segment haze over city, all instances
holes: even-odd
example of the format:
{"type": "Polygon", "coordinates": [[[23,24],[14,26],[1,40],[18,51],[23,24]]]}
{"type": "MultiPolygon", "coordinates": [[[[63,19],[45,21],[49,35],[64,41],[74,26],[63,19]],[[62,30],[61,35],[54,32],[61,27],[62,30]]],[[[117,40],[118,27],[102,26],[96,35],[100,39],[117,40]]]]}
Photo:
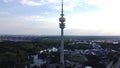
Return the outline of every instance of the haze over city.
{"type": "MultiPolygon", "coordinates": [[[[16,35],[60,35],[59,20],[61,9],[61,0],[0,0],[0,33],[1,35],[5,34],[16,35]]],[[[120,10],[119,6],[120,6],[119,2],[120,2],[119,0],[64,0],[64,12],[66,20],[65,36],[66,35],[103,35],[120,35],[120,30],[119,32],[120,26],[119,28],[120,22],[120,10]]]]}

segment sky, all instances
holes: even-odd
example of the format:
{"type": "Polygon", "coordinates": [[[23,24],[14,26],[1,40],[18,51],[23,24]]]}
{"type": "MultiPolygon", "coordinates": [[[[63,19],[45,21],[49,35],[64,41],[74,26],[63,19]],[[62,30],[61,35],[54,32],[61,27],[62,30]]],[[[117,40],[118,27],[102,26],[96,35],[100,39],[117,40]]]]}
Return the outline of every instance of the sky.
{"type": "MultiPolygon", "coordinates": [[[[60,35],[59,20],[59,19],[61,12],[61,0],[0,0],[0,35],[5,35],[3,34],[10,35],[60,35]]],[[[119,9],[120,4],[120,0],[63,0],[64,2],[64,12],[66,20],[65,22],[64,22],[66,26],[65,26],[66,28],[64,29],[65,35],[78,35],[83,36],[81,35],[87,36],[96,35],[94,36],[112,35],[120,35],[120,13],[120,7],[119,9]]]]}

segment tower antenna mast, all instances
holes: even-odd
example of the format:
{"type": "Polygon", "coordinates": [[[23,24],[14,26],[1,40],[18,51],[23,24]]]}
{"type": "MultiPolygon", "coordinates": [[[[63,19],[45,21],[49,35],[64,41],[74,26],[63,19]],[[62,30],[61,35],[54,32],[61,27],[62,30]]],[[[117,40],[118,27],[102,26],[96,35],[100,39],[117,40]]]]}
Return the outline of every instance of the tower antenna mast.
{"type": "Polygon", "coordinates": [[[62,0],[61,7],[61,16],[63,17],[64,16],[63,11],[63,0],[62,0]]]}

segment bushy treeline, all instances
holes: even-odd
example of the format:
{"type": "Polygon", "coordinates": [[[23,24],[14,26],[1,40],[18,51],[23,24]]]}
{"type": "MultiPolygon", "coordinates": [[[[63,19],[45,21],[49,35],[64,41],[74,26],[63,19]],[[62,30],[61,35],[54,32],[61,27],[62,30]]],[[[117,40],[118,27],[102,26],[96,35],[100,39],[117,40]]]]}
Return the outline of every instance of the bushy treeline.
{"type": "Polygon", "coordinates": [[[36,54],[40,52],[38,51],[48,48],[52,48],[54,46],[59,46],[59,45],[58,41],[52,40],[38,40],[40,41],[36,41],[24,42],[25,41],[21,42],[7,41],[0,42],[0,68],[14,68],[15,65],[16,67],[17,68],[24,68],[26,64],[28,67],[29,67],[32,62],[33,64],[33,57],[31,57],[31,56],[36,54]]]}

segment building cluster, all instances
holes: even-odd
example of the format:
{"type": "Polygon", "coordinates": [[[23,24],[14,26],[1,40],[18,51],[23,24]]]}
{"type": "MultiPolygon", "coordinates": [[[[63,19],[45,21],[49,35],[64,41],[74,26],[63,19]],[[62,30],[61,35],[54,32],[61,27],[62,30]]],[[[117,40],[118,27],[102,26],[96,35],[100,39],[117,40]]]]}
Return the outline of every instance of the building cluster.
{"type": "MultiPolygon", "coordinates": [[[[86,60],[84,61],[89,61],[86,56],[87,55],[91,55],[96,56],[99,60],[99,62],[105,64],[106,67],[109,68],[108,66],[110,66],[110,63],[111,65],[111,66],[115,64],[112,64],[111,63],[111,61],[115,60],[110,58],[109,58],[111,54],[115,54],[116,53],[120,54],[120,52],[109,47],[109,44],[106,48],[102,48],[101,45],[98,44],[98,42],[101,43],[110,43],[116,45],[118,45],[120,42],[118,41],[106,40],[108,41],[104,40],[99,41],[101,40],[91,40],[87,41],[89,40],[85,41],[77,40],[76,41],[69,43],[69,45],[76,46],[77,45],[81,45],[79,46],[83,45],[90,46],[88,45],[93,46],[89,49],[83,49],[85,50],[81,49],[69,50],[65,50],[65,55],[74,56],[78,56],[82,57],[82,59],[86,60]]],[[[118,61],[114,63],[119,66],[116,66],[119,68],[120,66],[118,63],[119,62],[120,63],[119,59],[118,61]]],[[[119,49],[120,49],[119,45],[118,48],[119,49]]],[[[117,58],[120,59],[120,57],[117,58]]],[[[106,46],[105,44],[104,46],[106,46]]]]}

